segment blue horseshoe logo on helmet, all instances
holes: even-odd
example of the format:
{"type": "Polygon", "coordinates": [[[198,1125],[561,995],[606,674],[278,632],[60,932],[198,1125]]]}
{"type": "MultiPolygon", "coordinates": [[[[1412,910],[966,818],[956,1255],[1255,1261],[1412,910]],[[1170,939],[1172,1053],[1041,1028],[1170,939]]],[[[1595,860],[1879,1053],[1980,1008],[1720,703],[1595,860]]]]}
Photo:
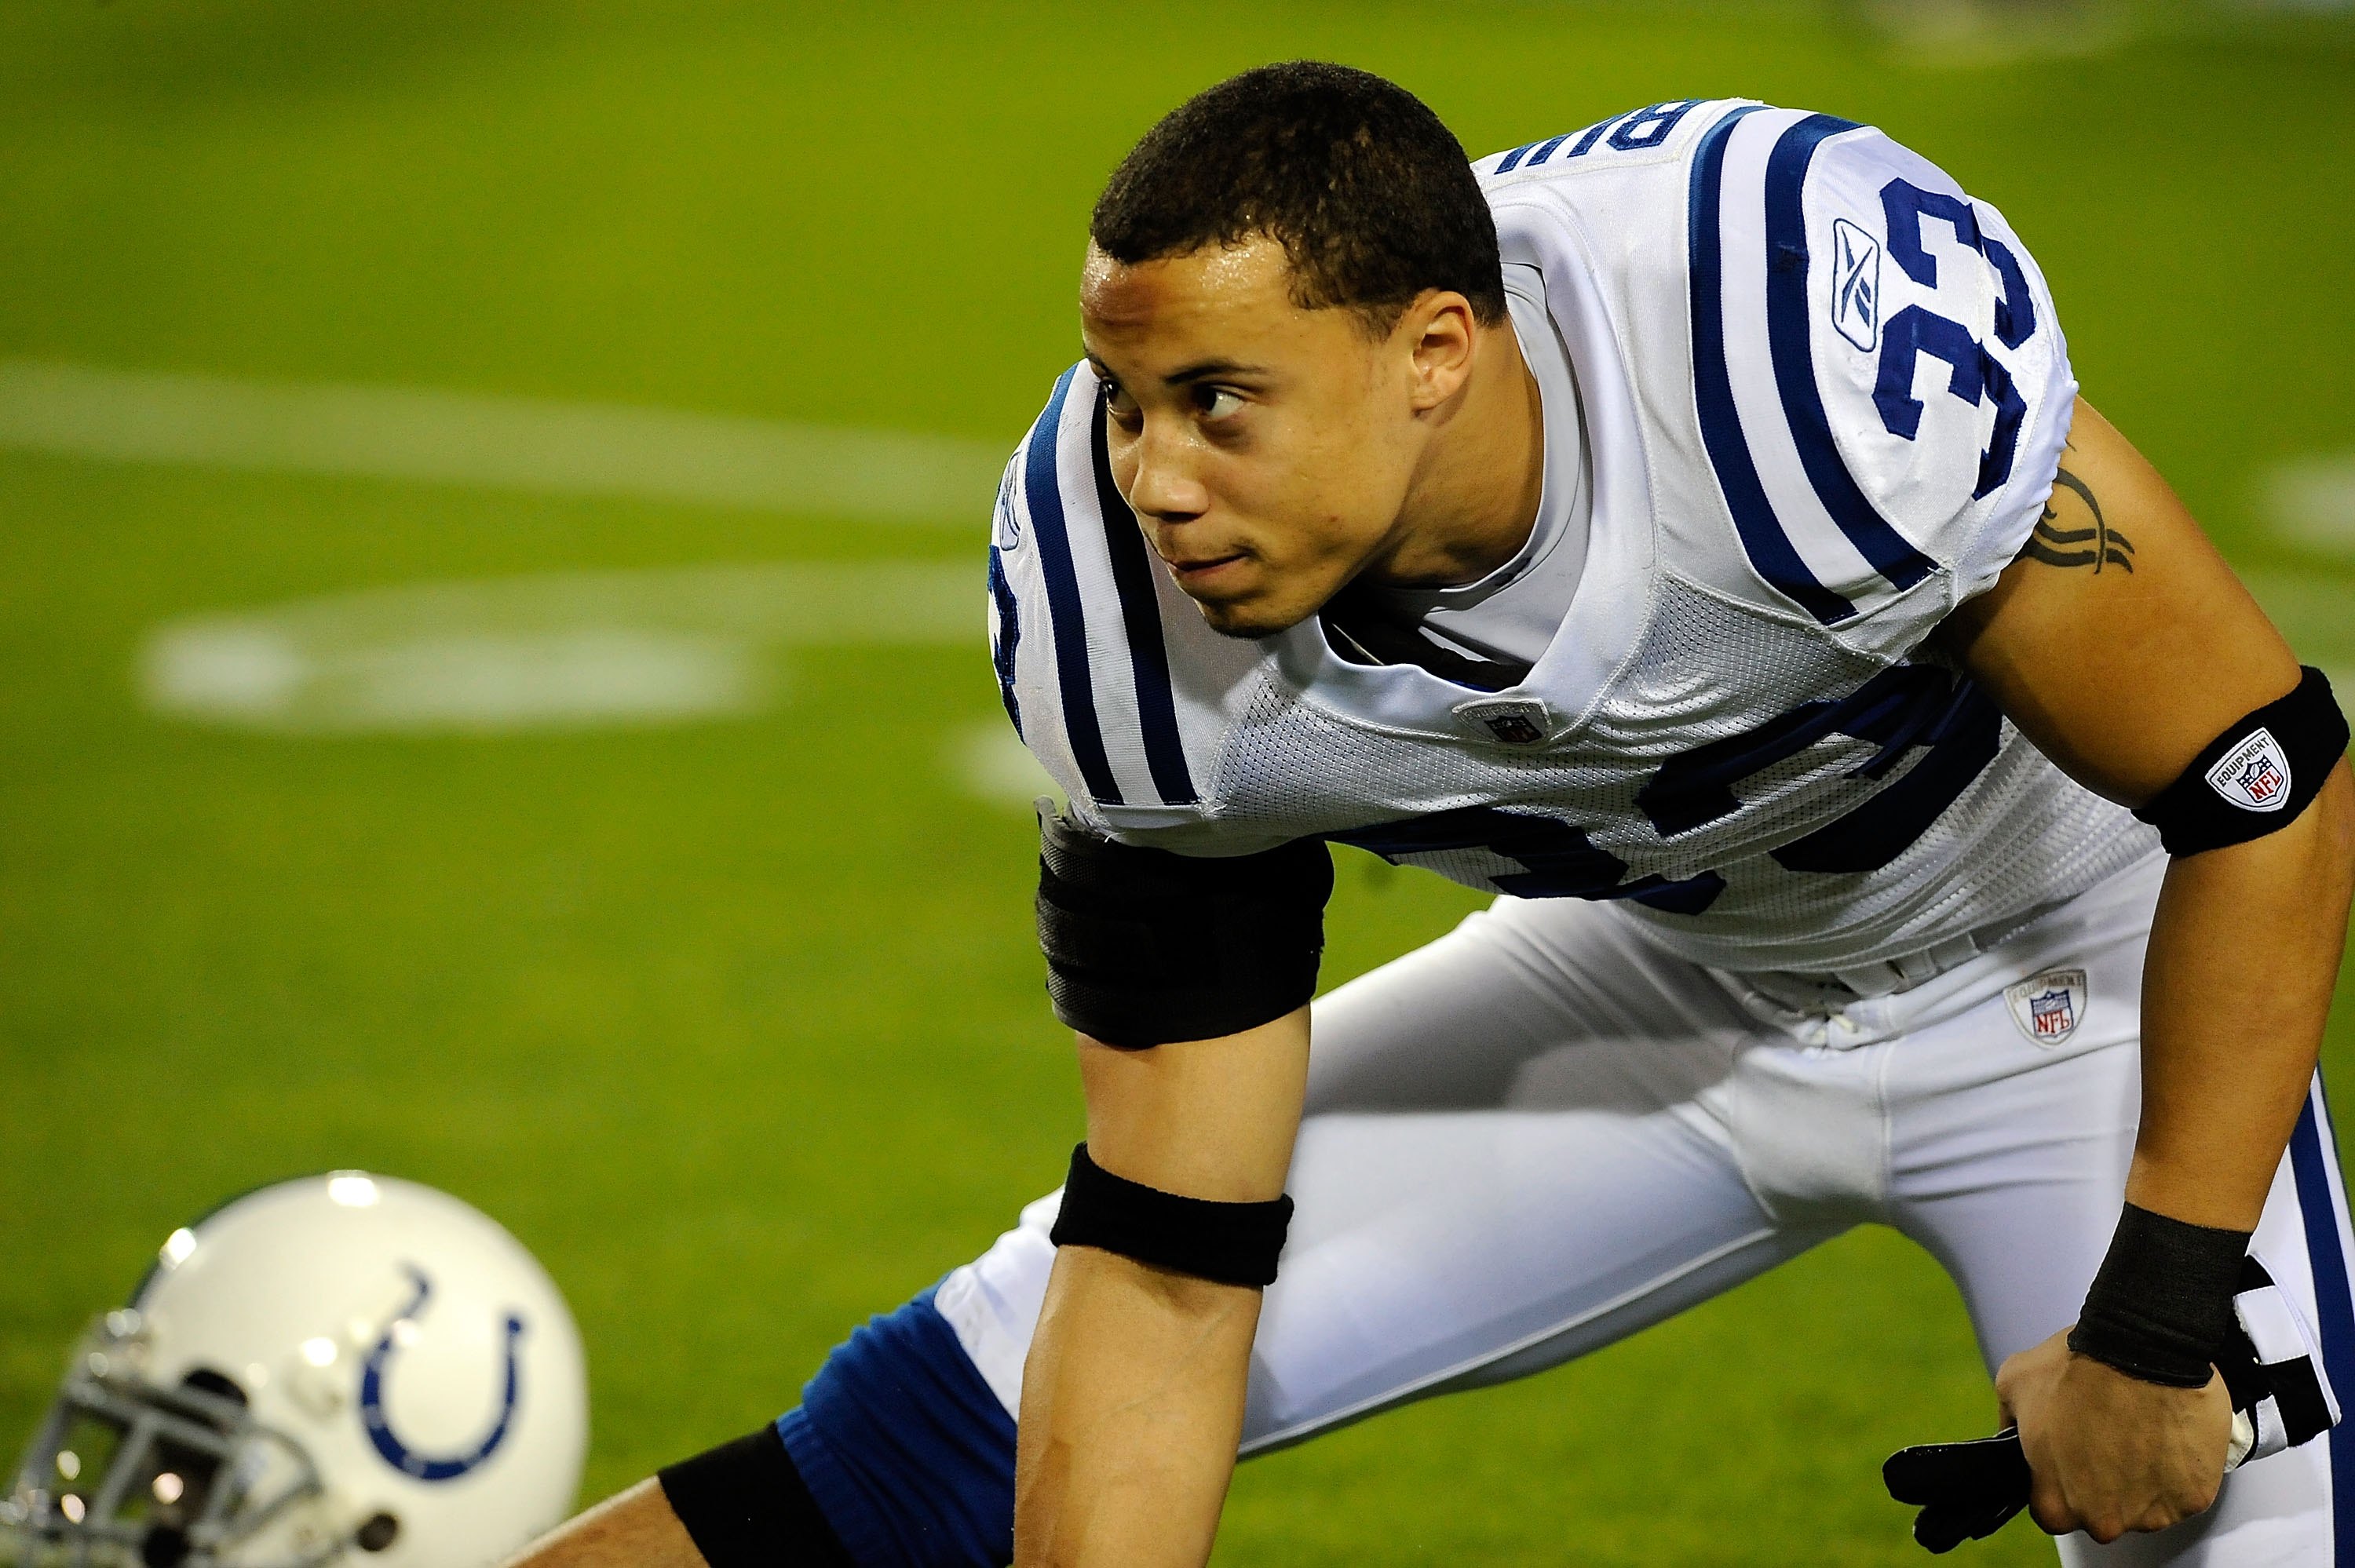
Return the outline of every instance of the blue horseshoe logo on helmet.
{"type": "Polygon", "coordinates": [[[469,1449],[452,1455],[429,1455],[410,1449],[392,1430],[383,1404],[385,1372],[396,1350],[395,1336],[402,1325],[416,1319],[433,1291],[428,1277],[412,1264],[402,1266],[416,1291],[377,1342],[365,1363],[360,1392],[360,1413],[375,1450],[390,1465],[414,1478],[428,1482],[448,1481],[466,1475],[488,1459],[508,1436],[519,1393],[519,1361],[517,1343],[525,1326],[521,1316],[510,1311],[505,1324],[505,1378],[501,1409],[491,1430],[469,1449]]]}

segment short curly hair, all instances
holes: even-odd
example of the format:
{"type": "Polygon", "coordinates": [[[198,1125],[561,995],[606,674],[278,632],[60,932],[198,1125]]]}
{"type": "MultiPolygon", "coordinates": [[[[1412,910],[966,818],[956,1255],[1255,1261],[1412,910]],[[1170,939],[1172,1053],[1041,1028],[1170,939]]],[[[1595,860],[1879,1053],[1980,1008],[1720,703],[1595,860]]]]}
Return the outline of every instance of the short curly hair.
{"type": "Polygon", "coordinates": [[[1348,307],[1378,336],[1392,329],[1403,309],[1427,290],[1463,293],[1484,324],[1504,320],[1506,307],[1495,222],[1462,145],[1433,111],[1405,89],[1369,72],[1327,62],[1295,61],[1259,67],[1229,79],[1189,99],[1156,123],[1118,165],[1092,210],[1089,234],[1099,250],[1129,265],[1267,235],[1284,245],[1292,267],[1294,300],[1304,308],[1348,307]]]}

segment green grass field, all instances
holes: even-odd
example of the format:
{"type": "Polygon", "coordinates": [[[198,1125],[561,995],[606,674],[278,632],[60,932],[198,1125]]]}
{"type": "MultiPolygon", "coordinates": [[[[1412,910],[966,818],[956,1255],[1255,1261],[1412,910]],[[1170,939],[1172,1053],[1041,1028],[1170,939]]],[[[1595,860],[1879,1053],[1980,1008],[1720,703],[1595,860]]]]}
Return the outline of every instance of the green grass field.
{"type": "MultiPolygon", "coordinates": [[[[82,1321],[128,1289],[167,1230],[225,1194],[284,1174],[356,1165],[430,1181],[485,1207],[538,1251],[571,1298],[592,1357],[591,1497],[777,1413],[844,1331],[971,1255],[1058,1175],[1079,1120],[1067,1045],[1044,1008],[1027,908],[1034,838],[1022,810],[975,794],[943,758],[997,709],[980,642],[794,649],[769,706],[717,722],[474,734],[272,734],[166,721],[142,706],[133,670],[148,630],[169,619],[392,584],[734,563],[930,560],[974,571],[986,509],[917,523],[9,450],[0,462],[0,1446],[27,1432],[82,1321]]],[[[2278,586],[2311,652],[2355,667],[2355,556],[2301,553],[2269,532],[2264,477],[2277,461],[2355,449],[2355,298],[2344,282],[2355,183],[2344,140],[2355,32],[2330,21],[2165,25],[2093,50],[1958,67],[1896,48],[1817,6],[1348,4],[1140,9],[1056,4],[827,7],[432,0],[61,0],[0,9],[0,359],[594,400],[1012,443],[1075,348],[1072,282],[1094,188],[1134,136],[1186,93],[1252,62],[1312,54],[1385,70],[1428,97],[1476,154],[1661,98],[1738,92],[1878,122],[2003,207],[2051,274],[2087,394],[2146,445],[2237,558],[2278,586]]],[[[1512,1388],[1415,1406],[1241,1470],[1220,1563],[1902,1563],[1917,1557],[1876,1467],[1901,1442],[1979,1429],[1992,1412],[1957,1299],[1926,1258],[1886,1234],[1859,1234],[1630,1344],[1512,1388]]],[[[1470,896],[1353,855],[1344,862],[1327,978],[1336,982],[1447,927],[1470,896]]],[[[2044,1563],[2050,1549],[2019,1525],[1966,1559],[2044,1563]]],[[[2355,1086],[2355,1013],[2342,1008],[2331,1059],[2355,1086]]]]}

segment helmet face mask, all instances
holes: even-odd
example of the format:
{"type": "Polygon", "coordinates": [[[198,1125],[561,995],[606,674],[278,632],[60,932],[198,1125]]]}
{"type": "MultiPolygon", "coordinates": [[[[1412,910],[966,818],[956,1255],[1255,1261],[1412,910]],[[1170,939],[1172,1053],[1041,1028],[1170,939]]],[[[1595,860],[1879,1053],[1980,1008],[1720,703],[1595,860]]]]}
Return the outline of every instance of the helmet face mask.
{"type": "Polygon", "coordinates": [[[59,1393],[0,1502],[0,1563],[42,1568],[486,1568],[570,1511],[586,1446],[586,1379],[577,1331],[556,1286],[513,1237],[459,1200],[414,1183],[345,1171],[265,1187],[173,1234],[129,1308],[103,1315],[76,1349],[59,1393]]]}
{"type": "Polygon", "coordinates": [[[250,1414],[244,1392],[225,1372],[198,1368],[176,1385],[154,1384],[144,1375],[150,1341],[140,1313],[127,1308],[104,1315],[77,1347],[62,1390],[20,1465],[12,1494],[0,1504],[0,1524],[39,1544],[33,1559],[100,1568],[214,1568],[233,1561],[243,1568],[304,1568],[329,1561],[345,1547],[315,1517],[325,1496],[319,1475],[298,1440],[266,1427],[250,1414]],[[309,1549],[289,1536],[309,1537],[309,1549]]]}

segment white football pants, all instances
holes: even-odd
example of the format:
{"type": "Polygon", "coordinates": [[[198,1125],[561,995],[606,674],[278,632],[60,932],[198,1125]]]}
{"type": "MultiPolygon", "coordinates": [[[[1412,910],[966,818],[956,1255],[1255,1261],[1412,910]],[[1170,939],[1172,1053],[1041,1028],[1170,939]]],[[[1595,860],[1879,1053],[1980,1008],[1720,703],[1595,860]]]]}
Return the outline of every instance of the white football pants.
{"type": "MultiPolygon", "coordinates": [[[[1801,1016],[1724,975],[1667,955],[1607,905],[1505,898],[1440,939],[1339,989],[1316,1004],[1308,1107],[1288,1186],[1298,1208],[1256,1340],[1242,1451],[1267,1451],[1412,1399],[1534,1373],[1656,1323],[1862,1222],[1890,1224],[1927,1248],[1960,1286],[1987,1368],[2072,1323],[2115,1226],[2137,1121],[2138,1004],[2145,943],[2164,862],[2155,856],[1966,963],[1910,991],[1801,1016]]],[[[2060,1545],[2068,1563],[2325,1566],[2355,1560],[2355,1451],[2345,1429],[2230,1475],[2216,1508],[2176,1530],[2102,1548],[2077,1535],[2060,1545]],[[2349,1468],[2334,1489],[2333,1448],[2349,1468]]],[[[2252,1250],[2317,1328],[2342,1400],[2355,1398],[2346,1198],[2318,1087],[2275,1184],[2252,1250]]],[[[979,1259],[947,1277],[933,1302],[1010,1414],[1052,1257],[1050,1193],[979,1259]]]]}

